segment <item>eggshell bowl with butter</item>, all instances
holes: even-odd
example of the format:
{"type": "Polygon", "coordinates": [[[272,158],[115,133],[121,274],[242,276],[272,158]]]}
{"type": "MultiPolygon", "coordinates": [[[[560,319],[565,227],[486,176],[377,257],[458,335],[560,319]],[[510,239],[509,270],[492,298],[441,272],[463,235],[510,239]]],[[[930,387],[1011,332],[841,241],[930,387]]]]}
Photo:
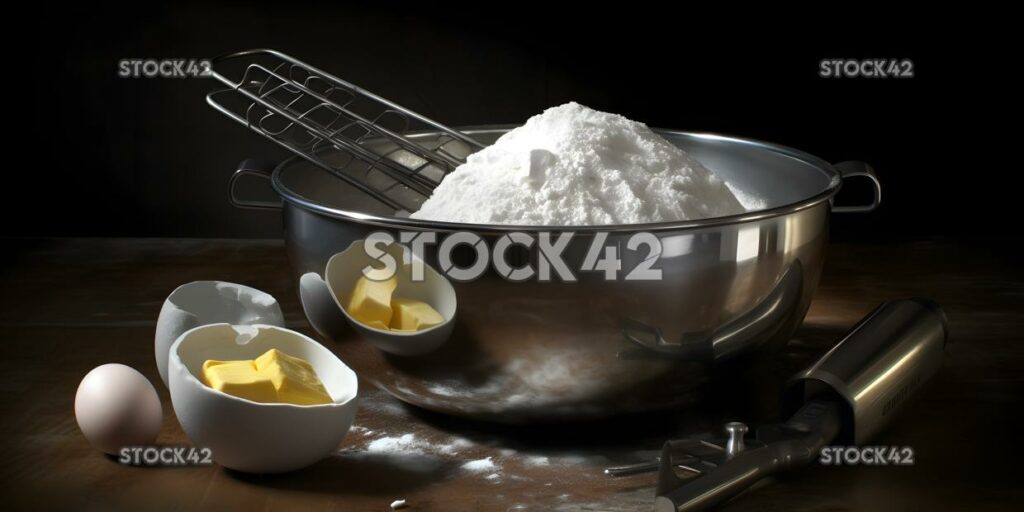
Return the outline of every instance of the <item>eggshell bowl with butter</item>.
{"type": "Polygon", "coordinates": [[[214,461],[228,468],[249,473],[279,473],[299,469],[321,460],[335,451],[350,428],[357,408],[358,381],[355,373],[330,351],[314,340],[295,331],[268,325],[238,326],[222,323],[197,327],[182,334],[171,347],[168,366],[171,397],[175,413],[183,429],[195,446],[211,448],[214,461]],[[313,367],[334,402],[320,405],[296,405],[284,403],[258,403],[214,390],[201,381],[202,365],[207,360],[229,360],[252,359],[273,348],[308,361],[313,367]]]}
{"type": "Polygon", "coordinates": [[[367,325],[354,318],[347,310],[352,291],[364,268],[370,266],[380,267],[379,263],[368,255],[362,239],[351,243],[347,249],[332,256],[326,265],[324,278],[333,299],[353,328],[375,347],[387,353],[404,356],[422,355],[435,350],[445,343],[451,335],[457,308],[457,296],[451,282],[428,264],[417,258],[409,249],[397,243],[391,243],[383,249],[401,263],[396,273],[397,285],[393,296],[420,300],[432,306],[444,319],[442,323],[417,331],[382,330],[367,325]],[[414,259],[416,264],[423,264],[423,280],[413,280],[412,273],[414,259]]]}

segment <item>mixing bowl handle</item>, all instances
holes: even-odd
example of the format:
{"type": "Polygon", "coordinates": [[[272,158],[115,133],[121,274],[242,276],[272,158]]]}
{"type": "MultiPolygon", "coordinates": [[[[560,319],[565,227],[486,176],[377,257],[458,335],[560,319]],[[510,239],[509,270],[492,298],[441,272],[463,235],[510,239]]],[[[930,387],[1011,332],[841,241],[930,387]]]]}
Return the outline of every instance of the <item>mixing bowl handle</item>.
{"type": "Polygon", "coordinates": [[[876,209],[879,205],[881,201],[881,185],[872,166],[864,162],[856,161],[846,161],[833,164],[833,168],[838,171],[842,180],[845,181],[854,177],[866,177],[871,181],[873,192],[873,199],[871,203],[867,205],[838,206],[833,205],[831,211],[840,213],[859,212],[870,212],[876,209]]]}
{"type": "Polygon", "coordinates": [[[774,336],[781,326],[792,322],[794,313],[798,310],[798,303],[803,294],[804,284],[803,264],[797,259],[791,262],[769,293],[750,309],[714,331],[703,331],[686,334],[677,342],[664,339],[661,329],[630,319],[623,321],[622,334],[627,340],[659,355],[692,361],[715,362],[727,360],[757,349],[774,336]]]}
{"type": "Polygon", "coordinates": [[[276,164],[270,161],[259,159],[251,158],[243,161],[238,165],[236,170],[229,179],[228,188],[228,198],[231,205],[237,208],[243,209],[264,210],[278,210],[282,208],[281,201],[249,200],[239,198],[236,189],[237,183],[242,176],[249,175],[259,177],[269,181],[276,164]]]}

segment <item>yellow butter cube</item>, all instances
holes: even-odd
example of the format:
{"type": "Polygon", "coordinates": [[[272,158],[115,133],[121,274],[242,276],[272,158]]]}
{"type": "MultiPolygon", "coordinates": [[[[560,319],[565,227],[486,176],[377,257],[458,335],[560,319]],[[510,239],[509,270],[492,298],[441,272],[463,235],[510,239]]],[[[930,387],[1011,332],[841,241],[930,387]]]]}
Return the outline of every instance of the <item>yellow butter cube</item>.
{"type": "Polygon", "coordinates": [[[369,327],[375,328],[380,330],[389,331],[389,326],[383,322],[376,320],[372,321],[366,322],[364,324],[369,327]]]}
{"type": "Polygon", "coordinates": [[[391,304],[393,293],[397,287],[397,280],[395,276],[382,280],[371,279],[366,276],[361,276],[357,281],[352,292],[347,310],[351,316],[361,323],[377,327],[379,323],[385,326],[390,324],[393,313],[391,304]]]}
{"type": "Polygon", "coordinates": [[[276,349],[270,349],[254,361],[256,370],[270,379],[277,394],[277,401],[301,405],[313,405],[329,403],[333,401],[316,374],[312,366],[306,361],[296,357],[290,356],[276,349]]]}
{"type": "Polygon", "coordinates": [[[444,322],[444,317],[431,306],[425,302],[414,299],[396,297],[392,299],[391,305],[393,314],[390,325],[392,330],[415,331],[425,329],[444,322]]]}
{"type": "Polygon", "coordinates": [[[271,378],[258,372],[252,360],[239,361],[225,361],[207,360],[203,365],[203,378],[206,384],[212,388],[234,396],[258,402],[268,403],[277,402],[277,392],[271,378]]]}
{"type": "Polygon", "coordinates": [[[234,396],[262,403],[289,403],[299,405],[313,405],[329,403],[333,401],[309,363],[299,358],[288,355],[276,349],[270,349],[255,360],[229,361],[208,360],[204,362],[202,376],[205,383],[212,388],[234,396]]]}

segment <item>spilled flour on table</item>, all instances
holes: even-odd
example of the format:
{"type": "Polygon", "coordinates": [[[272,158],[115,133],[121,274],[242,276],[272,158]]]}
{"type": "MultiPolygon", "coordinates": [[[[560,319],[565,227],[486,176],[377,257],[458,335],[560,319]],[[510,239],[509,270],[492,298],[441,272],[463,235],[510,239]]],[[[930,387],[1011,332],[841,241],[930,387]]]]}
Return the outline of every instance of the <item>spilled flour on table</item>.
{"type": "Polygon", "coordinates": [[[493,462],[492,457],[486,457],[486,458],[470,461],[465,463],[461,466],[464,470],[477,473],[496,470],[495,469],[499,467],[493,462]]]}
{"type": "Polygon", "coordinates": [[[366,451],[373,453],[400,454],[418,455],[427,454],[456,455],[460,449],[473,446],[472,442],[465,439],[456,438],[449,443],[443,443],[429,442],[419,438],[415,434],[409,433],[400,436],[379,438],[368,443],[366,451]]]}
{"type": "Polygon", "coordinates": [[[361,434],[361,435],[366,436],[373,435],[374,431],[362,426],[357,425],[353,425],[350,429],[350,431],[361,434]]]}
{"type": "Polygon", "coordinates": [[[524,461],[525,464],[529,466],[546,466],[550,464],[550,459],[546,456],[528,456],[524,461]]]}

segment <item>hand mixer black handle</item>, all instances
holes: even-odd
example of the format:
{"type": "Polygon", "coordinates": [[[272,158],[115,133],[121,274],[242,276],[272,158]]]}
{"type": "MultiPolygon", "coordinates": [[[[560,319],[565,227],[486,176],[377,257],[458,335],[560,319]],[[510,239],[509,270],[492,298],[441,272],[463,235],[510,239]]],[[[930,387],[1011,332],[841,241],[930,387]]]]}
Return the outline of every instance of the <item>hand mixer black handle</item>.
{"type": "Polygon", "coordinates": [[[854,327],[840,342],[813,365],[793,378],[787,388],[786,410],[795,411],[785,424],[758,428],[757,439],[764,444],[755,448],[731,450],[725,462],[700,476],[684,481],[675,477],[673,464],[666,451],[662,458],[655,509],[659,512],[704,510],[730,499],[769,474],[812,462],[823,447],[832,442],[862,443],[887,425],[906,402],[940,367],[948,330],[945,316],[936,303],[923,299],[905,299],[884,303],[854,327]]]}

